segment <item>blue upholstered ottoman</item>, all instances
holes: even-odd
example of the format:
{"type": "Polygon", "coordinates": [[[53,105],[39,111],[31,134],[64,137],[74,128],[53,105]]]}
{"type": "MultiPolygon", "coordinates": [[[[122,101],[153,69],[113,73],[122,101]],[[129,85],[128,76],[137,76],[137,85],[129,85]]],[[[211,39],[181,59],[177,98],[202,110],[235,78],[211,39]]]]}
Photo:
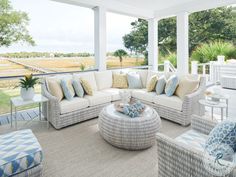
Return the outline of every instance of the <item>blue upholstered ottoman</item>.
{"type": "Polygon", "coordinates": [[[15,176],[31,176],[36,177],[41,176],[42,172],[42,166],[41,164],[43,156],[42,149],[37,139],[34,135],[31,130],[27,129],[26,130],[22,130],[9,133],[8,134],[0,135],[0,177],[15,176]]]}

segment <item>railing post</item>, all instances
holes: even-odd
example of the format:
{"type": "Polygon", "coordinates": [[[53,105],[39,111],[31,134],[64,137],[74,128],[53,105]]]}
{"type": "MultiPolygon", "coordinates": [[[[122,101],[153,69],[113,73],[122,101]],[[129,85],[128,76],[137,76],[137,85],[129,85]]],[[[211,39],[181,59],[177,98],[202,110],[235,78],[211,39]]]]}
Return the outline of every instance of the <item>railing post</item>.
{"type": "Polygon", "coordinates": [[[191,64],[191,74],[198,74],[198,62],[196,61],[192,61],[191,64]]]}
{"type": "Polygon", "coordinates": [[[164,63],[164,73],[166,73],[170,71],[170,61],[169,60],[165,60],[164,63]]]}
{"type": "Polygon", "coordinates": [[[206,73],[206,66],[207,65],[203,64],[203,75],[207,74],[206,73]]]}

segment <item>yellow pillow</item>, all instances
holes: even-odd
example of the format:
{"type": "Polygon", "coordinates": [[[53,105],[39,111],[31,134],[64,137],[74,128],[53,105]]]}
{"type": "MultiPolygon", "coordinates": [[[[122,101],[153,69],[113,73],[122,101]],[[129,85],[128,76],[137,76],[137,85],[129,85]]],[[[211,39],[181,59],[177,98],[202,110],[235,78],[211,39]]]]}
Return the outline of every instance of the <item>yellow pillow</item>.
{"type": "Polygon", "coordinates": [[[54,96],[58,98],[59,102],[60,101],[62,100],[64,96],[63,91],[60,84],[60,80],[56,79],[46,79],[47,84],[49,92],[54,96]]]}
{"type": "Polygon", "coordinates": [[[152,92],[154,90],[157,83],[157,79],[158,79],[156,75],[153,75],[148,82],[147,86],[147,90],[148,92],[152,92]]]}
{"type": "Polygon", "coordinates": [[[197,90],[197,89],[199,85],[199,80],[193,80],[186,78],[182,78],[184,79],[181,79],[177,88],[175,92],[175,96],[176,95],[182,99],[184,99],[184,96],[192,93],[196,90],[197,90]]]}
{"type": "Polygon", "coordinates": [[[112,87],[115,88],[128,88],[128,84],[127,75],[125,74],[113,74],[113,83],[112,87]]]}
{"type": "Polygon", "coordinates": [[[91,86],[87,80],[81,78],[81,80],[80,78],[81,84],[84,89],[85,93],[91,96],[93,95],[93,91],[91,86]]]}

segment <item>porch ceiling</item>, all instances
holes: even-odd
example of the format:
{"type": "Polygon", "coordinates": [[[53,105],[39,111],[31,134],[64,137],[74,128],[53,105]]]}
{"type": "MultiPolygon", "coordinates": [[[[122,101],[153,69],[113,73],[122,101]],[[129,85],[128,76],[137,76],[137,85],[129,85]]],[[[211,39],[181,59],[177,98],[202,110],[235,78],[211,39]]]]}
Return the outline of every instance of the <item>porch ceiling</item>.
{"type": "Polygon", "coordinates": [[[236,0],[52,0],[55,1],[62,2],[86,7],[93,8],[97,6],[104,7],[109,11],[128,15],[146,19],[151,18],[163,18],[176,15],[181,12],[188,12],[190,13],[207,9],[236,4],[236,0]]]}

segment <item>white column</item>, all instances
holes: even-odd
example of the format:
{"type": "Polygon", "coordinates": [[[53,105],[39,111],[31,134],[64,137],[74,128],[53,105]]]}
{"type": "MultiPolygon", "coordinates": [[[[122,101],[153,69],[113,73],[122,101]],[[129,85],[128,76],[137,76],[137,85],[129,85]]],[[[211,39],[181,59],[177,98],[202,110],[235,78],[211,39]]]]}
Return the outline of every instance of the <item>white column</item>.
{"type": "Polygon", "coordinates": [[[177,71],[179,75],[183,75],[189,73],[189,34],[188,36],[189,31],[188,14],[187,12],[182,12],[177,15],[177,71]]]}
{"type": "Polygon", "coordinates": [[[158,24],[157,19],[152,18],[154,19],[148,19],[148,65],[150,66],[149,69],[154,70],[158,70],[158,24]]]}
{"type": "Polygon", "coordinates": [[[95,53],[95,57],[96,69],[98,69],[100,71],[106,70],[106,31],[106,9],[102,7],[95,7],[94,10],[94,42],[95,46],[94,47],[95,53]]]}

